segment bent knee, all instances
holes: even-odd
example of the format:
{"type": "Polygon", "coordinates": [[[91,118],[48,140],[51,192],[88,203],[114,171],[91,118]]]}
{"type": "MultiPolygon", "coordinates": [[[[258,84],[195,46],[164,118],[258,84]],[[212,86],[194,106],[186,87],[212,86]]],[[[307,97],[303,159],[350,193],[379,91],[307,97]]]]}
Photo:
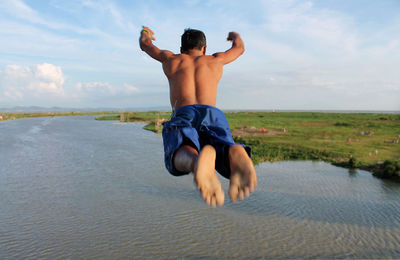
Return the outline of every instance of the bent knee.
{"type": "Polygon", "coordinates": [[[247,157],[251,158],[251,150],[250,148],[245,146],[241,144],[234,144],[236,145],[232,145],[229,149],[229,157],[231,158],[237,156],[249,156],[247,157]]]}
{"type": "MultiPolygon", "coordinates": [[[[179,172],[181,172],[185,174],[192,172],[194,168],[194,164],[197,159],[198,155],[198,153],[197,149],[196,149],[191,146],[187,145],[182,145],[184,146],[180,147],[173,157],[173,164],[175,169],[179,172]]],[[[176,176],[184,175],[179,173],[180,174],[176,176]]]]}

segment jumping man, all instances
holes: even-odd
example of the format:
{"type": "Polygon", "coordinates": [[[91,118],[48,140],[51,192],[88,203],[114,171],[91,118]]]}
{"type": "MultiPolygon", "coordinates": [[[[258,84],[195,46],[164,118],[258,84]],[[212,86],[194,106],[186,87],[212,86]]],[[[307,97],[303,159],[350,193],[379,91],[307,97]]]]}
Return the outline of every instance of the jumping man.
{"type": "Polygon", "coordinates": [[[206,39],[203,32],[187,28],[181,38],[181,54],[175,54],[167,50],[161,50],[154,45],[152,41],[155,40],[153,31],[144,25],[139,40],[141,49],[154,59],[162,63],[163,70],[169,82],[170,98],[173,114],[171,119],[163,124],[163,137],[166,167],[171,174],[177,176],[193,173],[195,183],[206,203],[214,207],[223,205],[225,196],[219,180],[215,173],[215,169],[224,177],[230,179],[229,189],[228,193],[230,198],[234,202],[250,195],[254,190],[257,184],[256,172],[250,157],[250,149],[241,145],[234,143],[227,120],[223,112],[216,108],[217,87],[223,71],[223,65],[230,63],[240,56],[244,51],[244,44],[239,34],[234,32],[229,32],[227,40],[232,42],[232,47],[226,51],[206,56],[206,39]]]}

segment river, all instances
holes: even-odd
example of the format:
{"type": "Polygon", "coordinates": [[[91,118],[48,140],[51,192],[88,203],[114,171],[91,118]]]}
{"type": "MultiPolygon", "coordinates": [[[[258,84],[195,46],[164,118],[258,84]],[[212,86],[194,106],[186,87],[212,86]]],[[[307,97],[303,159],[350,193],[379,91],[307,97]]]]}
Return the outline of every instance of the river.
{"type": "MultiPolygon", "coordinates": [[[[97,121],[92,116],[72,117],[37,118],[0,122],[0,259],[180,259],[339,258],[400,258],[400,184],[374,178],[369,172],[361,171],[350,173],[345,169],[322,162],[300,161],[293,162],[263,163],[257,166],[258,188],[249,199],[234,204],[226,200],[224,207],[213,209],[205,204],[196,190],[191,176],[173,177],[164,168],[161,136],[142,129],[143,125],[138,123],[118,124],[108,121],[97,121]]],[[[227,191],[228,181],[221,179],[223,187],[227,191]]]]}

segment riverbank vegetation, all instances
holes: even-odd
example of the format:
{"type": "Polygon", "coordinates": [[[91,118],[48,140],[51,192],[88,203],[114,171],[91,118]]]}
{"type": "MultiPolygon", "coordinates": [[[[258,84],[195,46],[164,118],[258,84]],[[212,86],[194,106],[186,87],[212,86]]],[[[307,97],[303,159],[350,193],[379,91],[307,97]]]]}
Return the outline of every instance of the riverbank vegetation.
{"type": "MultiPolygon", "coordinates": [[[[104,112],[94,111],[75,111],[73,112],[0,112],[0,121],[13,120],[15,120],[25,118],[49,117],[70,116],[75,116],[96,115],[103,115],[101,116],[110,115],[116,115],[116,117],[112,120],[119,120],[120,116],[119,117],[120,111],[108,111],[104,112]]],[[[108,117],[104,117],[104,119],[108,119],[108,117]]]]}
{"type": "Polygon", "coordinates": [[[400,158],[400,114],[379,114],[359,113],[355,114],[339,113],[248,113],[239,113],[227,113],[227,118],[230,123],[235,141],[247,144],[253,147],[255,161],[270,161],[299,159],[304,160],[323,160],[343,167],[369,170],[379,177],[400,178],[400,170],[392,165],[397,165],[400,158]],[[390,170],[391,174],[384,174],[390,170]]]}
{"type": "MultiPolygon", "coordinates": [[[[375,176],[400,180],[400,114],[344,113],[288,112],[231,112],[226,114],[234,138],[236,142],[248,145],[252,147],[253,160],[257,163],[267,161],[298,160],[322,160],[342,167],[363,169],[373,172],[375,176]]],[[[121,114],[120,118],[121,122],[129,122],[138,121],[147,123],[145,129],[160,133],[162,129],[162,122],[170,118],[170,113],[153,111],[154,112],[134,112],[121,114]]]]}
{"type": "MultiPolygon", "coordinates": [[[[394,179],[400,181],[400,114],[344,113],[289,112],[288,112],[227,112],[227,116],[235,142],[251,146],[254,163],[269,161],[296,160],[322,160],[342,167],[363,169],[370,171],[377,177],[394,179]]],[[[159,111],[139,112],[120,112],[116,111],[98,112],[78,112],[9,113],[0,113],[0,120],[6,120],[24,118],[62,116],[97,115],[96,120],[116,120],[122,122],[146,122],[145,129],[159,133],[162,131],[162,123],[170,118],[171,113],[159,111]]]]}

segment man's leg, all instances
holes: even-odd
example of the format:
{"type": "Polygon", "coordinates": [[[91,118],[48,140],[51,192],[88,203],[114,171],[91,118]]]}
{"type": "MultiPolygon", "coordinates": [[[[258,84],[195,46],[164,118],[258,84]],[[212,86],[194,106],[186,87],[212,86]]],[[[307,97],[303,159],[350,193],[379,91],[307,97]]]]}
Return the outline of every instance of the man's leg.
{"type": "Polygon", "coordinates": [[[257,182],[256,172],[253,164],[251,158],[250,158],[242,145],[235,145],[230,147],[229,152],[229,157],[231,173],[230,179],[229,192],[228,192],[230,199],[234,202],[236,202],[238,198],[242,200],[250,195],[250,192],[254,192],[257,182]]]}
{"type": "Polygon", "coordinates": [[[196,149],[191,146],[187,145],[182,145],[175,154],[173,160],[174,165],[175,169],[176,169],[181,172],[194,172],[196,162],[198,157],[198,153],[196,149]]]}
{"type": "Polygon", "coordinates": [[[178,171],[187,172],[194,172],[194,180],[203,198],[207,204],[216,207],[216,205],[222,206],[224,203],[224,198],[225,196],[218,178],[215,173],[215,164],[216,154],[215,150],[210,144],[203,147],[199,155],[197,150],[192,147],[184,144],[175,154],[174,159],[174,166],[178,171]]]}

